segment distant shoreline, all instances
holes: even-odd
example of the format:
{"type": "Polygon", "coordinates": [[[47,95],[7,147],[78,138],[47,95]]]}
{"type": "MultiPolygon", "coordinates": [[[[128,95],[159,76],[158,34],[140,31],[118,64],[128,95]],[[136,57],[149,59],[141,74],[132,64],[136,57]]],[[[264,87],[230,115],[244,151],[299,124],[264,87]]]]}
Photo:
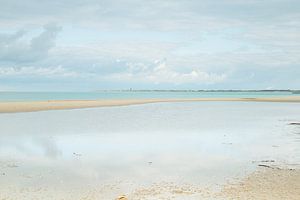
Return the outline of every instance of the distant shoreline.
{"type": "MultiPolygon", "coordinates": [[[[78,91],[80,93],[102,92],[289,92],[295,94],[300,94],[300,89],[257,89],[259,90],[251,89],[100,89],[98,90],[78,91]]],[[[7,91],[3,90],[5,91],[0,91],[0,93],[44,93],[45,91],[7,91]]],[[[46,91],[52,93],[50,92],[73,93],[78,93],[75,91],[46,91]]]]}
{"type": "Polygon", "coordinates": [[[107,100],[51,100],[45,101],[13,102],[0,102],[0,113],[31,112],[36,111],[55,110],[73,109],[86,108],[105,107],[116,106],[123,106],[153,103],[181,102],[193,102],[216,101],[228,101],[235,102],[233,101],[248,102],[283,102],[300,103],[300,96],[296,96],[292,97],[288,96],[286,97],[273,97],[263,98],[265,97],[257,98],[185,98],[179,99],[181,98],[173,99],[123,99],[115,100],[117,99],[107,100]]]}
{"type": "Polygon", "coordinates": [[[190,89],[181,89],[183,90],[177,89],[173,89],[175,90],[169,89],[164,90],[158,89],[149,90],[137,89],[126,89],[122,90],[95,90],[95,92],[134,92],[288,92],[300,94],[300,90],[281,89],[274,89],[256,90],[251,90],[253,89],[245,90],[240,90],[236,89],[228,90],[216,90],[212,89],[212,90],[190,89]]]}

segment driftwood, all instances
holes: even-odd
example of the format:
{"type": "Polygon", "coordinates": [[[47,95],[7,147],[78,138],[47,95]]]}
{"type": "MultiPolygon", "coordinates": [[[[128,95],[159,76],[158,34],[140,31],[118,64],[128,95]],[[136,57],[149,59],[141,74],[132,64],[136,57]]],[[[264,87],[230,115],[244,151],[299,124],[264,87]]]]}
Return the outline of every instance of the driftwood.
{"type": "Polygon", "coordinates": [[[282,170],[282,169],[278,167],[274,167],[267,165],[263,164],[259,164],[258,166],[263,167],[274,169],[282,170]]]}
{"type": "MultiPolygon", "coordinates": [[[[263,164],[259,164],[258,166],[263,167],[274,169],[281,170],[285,170],[282,168],[276,167],[268,165],[263,164]]],[[[294,169],[288,168],[287,170],[296,170],[294,169]]]]}
{"type": "Polygon", "coordinates": [[[300,125],[300,122],[292,122],[290,123],[288,124],[290,125],[300,125]]]}
{"type": "Polygon", "coordinates": [[[262,162],[275,162],[275,160],[261,160],[263,161],[259,161],[262,162]]]}
{"type": "Polygon", "coordinates": [[[259,161],[252,161],[252,163],[267,163],[272,162],[272,163],[276,161],[274,160],[263,160],[259,161]]]}

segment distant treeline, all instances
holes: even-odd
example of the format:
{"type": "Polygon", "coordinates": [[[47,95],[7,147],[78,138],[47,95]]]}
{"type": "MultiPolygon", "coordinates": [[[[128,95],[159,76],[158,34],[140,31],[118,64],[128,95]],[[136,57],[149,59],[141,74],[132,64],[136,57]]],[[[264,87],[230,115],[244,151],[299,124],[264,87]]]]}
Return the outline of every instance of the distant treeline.
{"type": "Polygon", "coordinates": [[[129,89],[126,89],[122,90],[97,90],[102,92],[105,91],[110,92],[114,91],[119,92],[288,92],[298,94],[300,94],[300,90],[288,90],[290,89],[284,90],[275,89],[269,90],[271,89],[261,90],[147,90],[129,89]]]}

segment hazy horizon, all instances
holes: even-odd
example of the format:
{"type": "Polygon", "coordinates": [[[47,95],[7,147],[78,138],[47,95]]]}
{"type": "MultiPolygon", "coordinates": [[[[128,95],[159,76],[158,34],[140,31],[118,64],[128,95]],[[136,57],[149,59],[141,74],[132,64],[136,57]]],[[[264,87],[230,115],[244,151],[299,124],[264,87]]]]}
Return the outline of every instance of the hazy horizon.
{"type": "Polygon", "coordinates": [[[296,92],[300,91],[300,89],[137,89],[129,88],[127,89],[104,89],[84,90],[0,90],[0,92],[4,92],[2,93],[9,92],[21,92],[19,93],[26,92],[54,92],[71,92],[69,93],[78,92],[127,92],[144,92],[142,91],[148,92],[152,92],[150,91],[157,92],[206,92],[266,92],[279,91],[296,92]]]}

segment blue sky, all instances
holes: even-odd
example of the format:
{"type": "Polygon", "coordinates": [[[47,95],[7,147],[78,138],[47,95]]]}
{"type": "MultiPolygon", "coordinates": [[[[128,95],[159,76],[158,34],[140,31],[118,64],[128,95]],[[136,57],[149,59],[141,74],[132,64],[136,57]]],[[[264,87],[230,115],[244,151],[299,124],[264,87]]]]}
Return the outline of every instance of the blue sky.
{"type": "Polygon", "coordinates": [[[104,89],[275,89],[300,89],[300,2],[296,0],[191,0],[187,1],[171,0],[158,1],[132,0],[111,1],[107,0],[28,0],[24,1],[14,0],[0,0],[0,91],[7,91],[82,91],[104,89]]]}

